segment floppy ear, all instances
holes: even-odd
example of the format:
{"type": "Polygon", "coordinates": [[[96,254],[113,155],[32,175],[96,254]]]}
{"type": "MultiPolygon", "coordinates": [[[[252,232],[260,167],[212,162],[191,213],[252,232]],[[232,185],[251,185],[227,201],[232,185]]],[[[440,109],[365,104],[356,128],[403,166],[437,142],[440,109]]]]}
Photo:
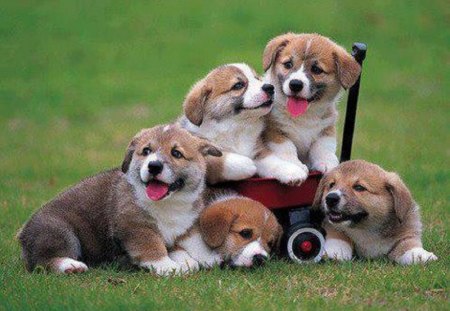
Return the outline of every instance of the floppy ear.
{"type": "Polygon", "coordinates": [[[263,68],[266,72],[275,61],[278,54],[295,36],[295,34],[293,33],[288,33],[281,35],[274,38],[268,42],[263,53],[263,68]]]}
{"type": "Polygon", "coordinates": [[[212,205],[204,210],[201,216],[199,221],[200,229],[202,236],[207,245],[213,248],[217,248],[223,244],[228,234],[232,224],[238,216],[234,214],[230,208],[225,207],[220,204],[216,205],[213,202],[212,205]]]}
{"type": "Polygon", "coordinates": [[[344,49],[339,46],[333,54],[333,57],[336,65],[338,78],[341,84],[344,89],[348,89],[355,84],[361,72],[361,67],[357,61],[344,49]]]}
{"type": "Polygon", "coordinates": [[[199,150],[203,156],[208,156],[221,157],[223,154],[219,148],[209,143],[205,143],[201,145],[199,150]]]}
{"type": "Polygon", "coordinates": [[[312,207],[312,210],[317,211],[321,211],[322,199],[324,190],[327,180],[326,175],[321,179],[317,189],[316,192],[312,207]]]}
{"type": "Polygon", "coordinates": [[[127,173],[128,169],[132,160],[133,155],[135,151],[136,145],[139,138],[144,132],[148,130],[149,129],[143,129],[133,137],[127,148],[124,159],[121,166],[121,169],[123,173],[127,173]]]}
{"type": "Polygon", "coordinates": [[[391,173],[387,173],[387,178],[386,187],[393,199],[394,209],[396,215],[401,224],[404,221],[409,211],[414,208],[414,202],[412,196],[410,192],[404,183],[401,179],[398,174],[390,172],[391,173]]]}
{"type": "Polygon", "coordinates": [[[184,112],[189,121],[198,126],[200,126],[203,120],[203,112],[205,103],[210,92],[207,88],[205,79],[204,79],[197,82],[192,88],[186,97],[183,106],[184,112]]]}

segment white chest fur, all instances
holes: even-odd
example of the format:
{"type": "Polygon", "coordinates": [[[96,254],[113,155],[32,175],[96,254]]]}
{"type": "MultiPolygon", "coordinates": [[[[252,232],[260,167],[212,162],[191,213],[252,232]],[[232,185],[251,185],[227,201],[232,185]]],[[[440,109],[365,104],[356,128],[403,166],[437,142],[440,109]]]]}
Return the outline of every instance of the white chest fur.
{"type": "Polygon", "coordinates": [[[181,193],[176,193],[164,200],[159,202],[153,202],[144,204],[140,204],[141,206],[155,221],[160,233],[165,241],[166,246],[171,247],[177,238],[187,232],[193,225],[198,218],[201,211],[201,209],[195,206],[194,202],[195,202],[199,195],[199,190],[192,193],[187,194],[181,193]]]}
{"type": "Polygon", "coordinates": [[[255,156],[257,143],[260,136],[264,128],[264,119],[260,118],[261,119],[241,120],[227,119],[218,121],[214,120],[205,120],[200,126],[196,126],[189,122],[186,122],[186,129],[194,133],[200,134],[226,150],[232,152],[252,158],[255,156]]]}
{"type": "Polygon", "coordinates": [[[369,232],[365,230],[350,230],[346,232],[353,241],[354,241],[355,245],[355,249],[357,254],[362,257],[369,258],[375,258],[379,257],[384,256],[390,251],[396,240],[389,239],[385,239],[376,234],[369,232]]]}
{"type": "Polygon", "coordinates": [[[284,106],[279,105],[272,111],[272,116],[277,123],[282,125],[282,130],[287,134],[289,139],[293,141],[297,148],[299,154],[300,160],[307,161],[307,156],[312,144],[319,138],[322,131],[326,128],[335,124],[337,118],[336,114],[332,114],[328,117],[322,117],[327,113],[318,109],[310,108],[305,115],[295,118],[290,117],[286,111],[284,106]]]}

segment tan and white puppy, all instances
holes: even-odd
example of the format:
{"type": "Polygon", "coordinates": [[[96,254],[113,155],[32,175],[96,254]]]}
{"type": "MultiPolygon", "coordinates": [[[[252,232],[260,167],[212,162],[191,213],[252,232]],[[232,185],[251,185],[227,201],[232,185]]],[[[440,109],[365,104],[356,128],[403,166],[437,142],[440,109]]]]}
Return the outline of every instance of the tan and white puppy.
{"type": "Polygon", "coordinates": [[[377,165],[360,160],[356,160],[343,163],[325,175],[321,181],[312,207],[322,210],[325,215],[324,226],[327,232],[325,251],[329,258],[339,260],[350,260],[353,256],[353,245],[359,257],[374,258],[385,256],[398,263],[404,265],[434,261],[437,257],[423,248],[421,240],[422,225],[420,220],[419,207],[412,197],[408,189],[396,173],[385,171],[377,165]]]}
{"type": "Polygon", "coordinates": [[[210,251],[202,239],[196,225],[198,218],[204,207],[202,197],[205,185],[206,156],[220,157],[222,153],[207,142],[174,125],[166,125],[143,130],[136,135],[129,145],[121,170],[115,169],[104,172],[84,180],[59,195],[36,212],[20,231],[18,236],[22,246],[22,253],[27,267],[30,271],[39,265],[58,273],[73,273],[86,271],[90,265],[113,261],[124,255],[128,257],[132,264],[153,271],[159,275],[188,272],[197,269],[201,265],[210,266],[220,262],[220,258],[210,251]],[[202,247],[208,251],[199,252],[202,247]]]}
{"type": "Polygon", "coordinates": [[[273,213],[260,203],[251,199],[231,193],[228,193],[223,195],[215,196],[201,215],[199,224],[202,235],[208,246],[221,256],[221,261],[233,267],[237,267],[241,266],[245,267],[260,266],[268,259],[270,253],[277,250],[282,234],[282,229],[273,213]]]}
{"type": "Polygon", "coordinates": [[[270,125],[266,135],[266,139],[271,150],[280,157],[295,163],[299,160],[310,168],[325,173],[339,164],[336,154],[336,133],[335,126],[337,119],[336,104],[340,97],[343,89],[347,89],[353,85],[359,76],[361,70],[360,66],[348,52],[344,49],[329,39],[317,34],[301,34],[287,33],[270,40],[264,51],[263,58],[263,68],[266,73],[264,79],[275,86],[274,106],[270,115],[270,125]]]}
{"type": "MultiPolygon", "coordinates": [[[[213,70],[204,78],[195,84],[187,96],[184,103],[184,115],[179,121],[183,127],[191,132],[207,138],[224,149],[224,164],[223,168],[211,161],[213,168],[209,171],[218,173],[219,177],[224,176],[226,180],[238,180],[250,177],[256,173],[263,177],[273,177],[284,183],[299,183],[306,178],[305,168],[302,164],[296,165],[275,157],[265,145],[262,139],[262,134],[266,127],[267,117],[272,108],[272,98],[275,90],[271,84],[263,83],[258,75],[248,65],[240,63],[224,65],[213,70]]],[[[209,176],[207,181],[218,182],[223,180],[209,176]]]]}

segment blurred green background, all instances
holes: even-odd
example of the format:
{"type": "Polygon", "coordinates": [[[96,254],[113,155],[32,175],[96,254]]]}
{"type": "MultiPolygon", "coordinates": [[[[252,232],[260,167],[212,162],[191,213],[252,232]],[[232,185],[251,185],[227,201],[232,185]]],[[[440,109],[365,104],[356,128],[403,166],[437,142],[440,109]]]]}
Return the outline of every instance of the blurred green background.
{"type": "MultiPolygon", "coordinates": [[[[23,308],[72,309],[142,307],[202,309],[207,307],[245,309],[345,308],[350,307],[449,309],[449,217],[450,95],[449,91],[450,35],[449,26],[450,6],[447,1],[329,1],[314,1],[150,1],[1,1],[0,15],[0,309],[23,308]],[[261,72],[261,55],[267,40],[286,31],[301,32],[317,32],[330,37],[348,49],[354,41],[366,42],[369,48],[363,74],[353,156],[375,162],[402,175],[422,207],[425,246],[440,257],[440,261],[427,267],[402,268],[383,261],[303,266],[274,261],[264,269],[252,273],[216,270],[177,280],[158,280],[144,273],[130,275],[111,268],[95,270],[84,276],[67,278],[43,274],[27,275],[22,266],[14,234],[24,221],[42,204],[61,190],[86,176],[120,164],[129,139],[141,128],[172,121],[181,113],[181,103],[190,86],[214,67],[229,62],[247,62],[261,72]],[[109,282],[111,278],[125,282],[109,282]]],[[[339,109],[344,112],[344,100],[339,109]]]]}

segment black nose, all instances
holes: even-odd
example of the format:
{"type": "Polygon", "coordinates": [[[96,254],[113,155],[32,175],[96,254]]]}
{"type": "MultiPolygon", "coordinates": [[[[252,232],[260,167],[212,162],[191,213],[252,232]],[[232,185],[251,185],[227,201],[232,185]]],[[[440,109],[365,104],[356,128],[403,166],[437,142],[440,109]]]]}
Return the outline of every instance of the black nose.
{"type": "Polygon", "coordinates": [[[298,93],[299,92],[303,89],[303,82],[299,80],[295,79],[289,82],[289,87],[294,93],[298,93]]]}
{"type": "Polygon", "coordinates": [[[262,86],[262,90],[269,95],[273,95],[274,93],[274,86],[271,84],[265,84],[262,86]]]}
{"type": "Polygon", "coordinates": [[[326,203],[328,207],[332,208],[337,206],[340,200],[340,196],[337,193],[333,192],[329,194],[328,194],[325,199],[326,203]]]}
{"type": "Polygon", "coordinates": [[[155,176],[162,172],[163,168],[163,164],[159,161],[150,161],[148,165],[148,169],[151,175],[155,176]]]}
{"type": "Polygon", "coordinates": [[[267,257],[261,254],[258,254],[253,256],[252,261],[253,266],[262,266],[265,262],[267,259],[267,257]]]}

